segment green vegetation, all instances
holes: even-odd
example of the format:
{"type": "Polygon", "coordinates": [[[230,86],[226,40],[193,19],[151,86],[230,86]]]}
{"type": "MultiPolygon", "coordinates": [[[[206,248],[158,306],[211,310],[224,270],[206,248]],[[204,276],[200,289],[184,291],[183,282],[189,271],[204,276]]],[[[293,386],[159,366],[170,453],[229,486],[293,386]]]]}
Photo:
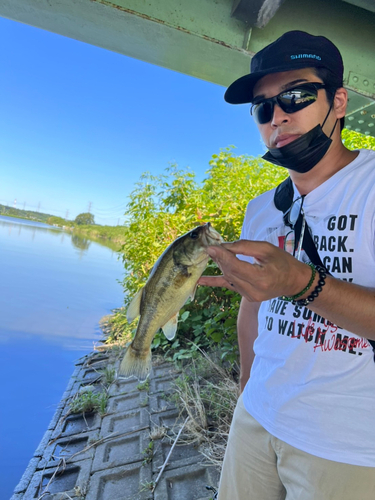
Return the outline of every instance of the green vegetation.
{"type": "Polygon", "coordinates": [[[113,382],[114,383],[116,379],[116,369],[110,366],[109,367],[105,367],[104,369],[98,371],[98,372],[101,376],[100,382],[101,380],[102,386],[103,384],[107,390],[113,382]]]}
{"type": "Polygon", "coordinates": [[[90,225],[81,225],[73,227],[73,233],[85,238],[101,243],[107,246],[116,251],[120,251],[121,247],[125,241],[125,231],[123,226],[112,226],[90,225]]]}
{"type": "Polygon", "coordinates": [[[342,133],[342,139],[344,144],[347,148],[352,150],[359,149],[370,149],[375,150],[375,138],[370,136],[366,136],[353,131],[349,131],[348,129],[344,129],[342,133]]]}
{"type": "MultiPolygon", "coordinates": [[[[287,175],[286,171],[262,160],[246,156],[234,156],[232,148],[227,148],[211,158],[206,178],[201,185],[196,182],[194,173],[187,169],[181,170],[175,165],[167,168],[165,175],[154,176],[149,173],[144,173],[131,194],[126,215],[128,221],[123,228],[125,242],[122,247],[125,276],[123,283],[126,305],[146,280],[156,260],[171,242],[197,225],[210,221],[227,242],[239,239],[244,214],[248,201],[281,182],[287,175]]],[[[190,359],[199,347],[208,350],[219,343],[223,358],[232,363],[236,361],[238,354],[236,331],[236,321],[240,299],[237,293],[224,289],[216,289],[200,286],[197,290],[194,301],[185,305],[180,312],[178,335],[171,343],[160,333],[154,338],[153,347],[174,360],[190,359]]],[[[109,333],[108,342],[128,341],[134,332],[136,323],[127,324],[124,310],[119,310],[107,324],[109,333]]],[[[215,264],[210,263],[204,273],[213,275],[219,272],[215,264]]]]}
{"type": "Polygon", "coordinates": [[[53,216],[49,214],[40,213],[35,211],[24,210],[15,208],[5,205],[0,204],[0,215],[1,215],[35,221],[44,223],[48,223],[48,218],[53,216]]]}
{"type": "Polygon", "coordinates": [[[64,227],[66,228],[71,227],[74,225],[72,221],[67,220],[61,217],[55,216],[50,216],[47,220],[47,224],[52,225],[54,225],[60,227],[64,227]]]}
{"type": "Polygon", "coordinates": [[[108,395],[103,392],[95,394],[92,390],[87,390],[89,391],[82,392],[76,395],[73,399],[70,404],[70,413],[88,413],[96,411],[101,415],[105,415],[108,399],[108,395]]]}
{"type": "MultiPolygon", "coordinates": [[[[287,170],[272,165],[259,158],[255,158],[244,155],[235,156],[232,148],[227,148],[212,157],[206,179],[199,185],[195,180],[195,174],[188,169],[182,170],[175,165],[167,168],[165,175],[154,176],[149,173],[144,173],[130,195],[126,213],[127,222],[123,228],[124,243],[121,248],[125,270],[123,285],[125,296],[125,307],[106,319],[107,343],[126,343],[135,334],[136,324],[128,324],[125,313],[127,305],[140,287],[144,285],[156,260],[171,242],[195,226],[209,221],[221,234],[226,241],[233,241],[239,238],[244,215],[248,201],[280,183],[287,175],[287,170]]],[[[156,335],[152,347],[162,353],[164,357],[174,360],[192,359],[198,352],[199,348],[209,351],[219,345],[221,359],[234,364],[238,358],[236,323],[240,299],[237,293],[224,289],[216,289],[200,286],[197,290],[194,300],[181,309],[177,337],[170,343],[161,332],[156,335]]],[[[351,149],[366,148],[375,150],[375,138],[344,130],[343,143],[351,149]]],[[[220,272],[211,261],[204,272],[213,275],[220,272]]]]}
{"type": "Polygon", "coordinates": [[[189,417],[184,430],[185,442],[193,443],[200,446],[201,453],[215,466],[221,466],[224,455],[226,444],[233,413],[239,393],[236,377],[233,372],[226,367],[220,359],[220,350],[218,349],[208,355],[200,351],[200,356],[189,363],[185,362],[181,364],[182,373],[175,381],[169,398],[177,407],[181,413],[189,417]]]}
{"type": "Polygon", "coordinates": [[[144,460],[143,458],[142,464],[145,465],[151,462],[153,458],[154,452],[154,442],[152,441],[150,441],[148,445],[142,453],[144,456],[144,460]]]}
{"type": "Polygon", "coordinates": [[[143,382],[138,384],[136,388],[140,391],[149,391],[150,386],[150,382],[149,378],[143,382]]]}
{"type": "Polygon", "coordinates": [[[78,214],[74,221],[75,224],[78,225],[94,225],[95,223],[94,221],[94,217],[91,213],[88,212],[84,213],[78,214]]]}

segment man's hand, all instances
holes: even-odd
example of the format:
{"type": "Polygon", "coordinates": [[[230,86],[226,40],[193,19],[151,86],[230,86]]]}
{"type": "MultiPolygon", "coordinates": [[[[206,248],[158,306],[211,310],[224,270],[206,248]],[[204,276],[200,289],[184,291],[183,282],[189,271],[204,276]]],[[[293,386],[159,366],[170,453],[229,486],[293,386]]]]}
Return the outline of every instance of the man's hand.
{"type": "Polygon", "coordinates": [[[219,246],[208,247],[207,252],[218,265],[224,276],[201,277],[197,284],[212,286],[220,286],[237,291],[250,302],[259,302],[283,295],[290,296],[297,294],[305,288],[311,276],[311,268],[286,252],[267,242],[240,240],[232,243],[224,243],[219,246]],[[236,258],[236,254],[251,256],[255,259],[254,265],[236,258]]]}

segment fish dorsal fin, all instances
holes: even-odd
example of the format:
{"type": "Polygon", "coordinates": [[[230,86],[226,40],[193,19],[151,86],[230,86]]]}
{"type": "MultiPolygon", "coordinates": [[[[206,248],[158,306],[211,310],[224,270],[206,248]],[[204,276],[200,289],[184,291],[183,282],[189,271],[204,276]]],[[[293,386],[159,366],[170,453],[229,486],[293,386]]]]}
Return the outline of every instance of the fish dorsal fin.
{"type": "Polygon", "coordinates": [[[140,308],[142,296],[143,288],[143,286],[137,293],[132,300],[129,305],[127,311],[127,319],[130,324],[136,318],[140,315],[140,308]]]}
{"type": "Polygon", "coordinates": [[[167,339],[171,340],[175,337],[177,329],[178,319],[179,312],[178,312],[173,316],[172,316],[168,322],[164,325],[162,327],[163,332],[167,339]]]}

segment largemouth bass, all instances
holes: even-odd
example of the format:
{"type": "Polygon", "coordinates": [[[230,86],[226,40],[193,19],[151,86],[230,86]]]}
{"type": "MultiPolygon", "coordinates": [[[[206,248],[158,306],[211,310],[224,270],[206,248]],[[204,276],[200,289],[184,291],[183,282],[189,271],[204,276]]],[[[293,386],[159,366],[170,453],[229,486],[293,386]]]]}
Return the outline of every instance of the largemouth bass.
{"type": "Polygon", "coordinates": [[[172,340],[176,335],[179,311],[189,298],[194,299],[197,282],[204,270],[210,258],[206,252],[206,247],[220,244],[223,240],[219,233],[208,223],[192,230],[175,240],[163,253],[156,262],[144,287],[139,290],[128,307],[127,318],[130,323],[140,315],[135,337],[127,349],[119,369],[119,376],[126,378],[134,375],[141,381],[146,380],[151,369],[151,343],[157,331],[161,328],[168,339],[172,340]]]}

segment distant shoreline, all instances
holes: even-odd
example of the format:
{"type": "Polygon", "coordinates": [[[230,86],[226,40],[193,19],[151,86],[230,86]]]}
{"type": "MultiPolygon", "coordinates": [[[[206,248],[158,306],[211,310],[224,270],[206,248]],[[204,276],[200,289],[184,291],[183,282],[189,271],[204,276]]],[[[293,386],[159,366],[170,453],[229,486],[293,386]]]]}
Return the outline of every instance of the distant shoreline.
{"type": "Polygon", "coordinates": [[[48,224],[44,217],[37,219],[33,217],[21,216],[14,214],[0,212],[0,216],[31,222],[36,222],[48,225],[52,228],[57,228],[88,240],[101,244],[115,251],[120,253],[122,244],[125,242],[125,230],[124,226],[111,226],[89,225],[75,225],[71,222],[72,225],[66,226],[58,224],[48,224]]]}

